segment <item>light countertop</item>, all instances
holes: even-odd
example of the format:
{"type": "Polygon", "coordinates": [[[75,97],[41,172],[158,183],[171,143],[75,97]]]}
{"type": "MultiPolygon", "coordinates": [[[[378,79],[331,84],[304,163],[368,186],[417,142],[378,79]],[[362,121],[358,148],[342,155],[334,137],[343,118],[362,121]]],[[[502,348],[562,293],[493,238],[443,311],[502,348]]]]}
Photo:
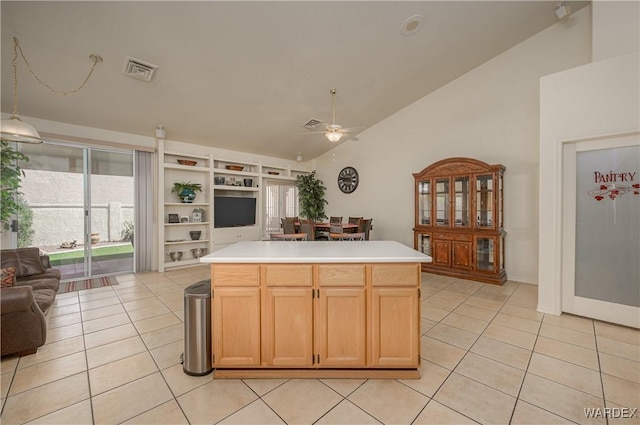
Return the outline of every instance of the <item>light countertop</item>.
{"type": "Polygon", "coordinates": [[[200,262],[207,263],[376,263],[399,262],[432,262],[431,257],[395,241],[309,241],[305,242],[295,241],[247,241],[238,242],[214,252],[200,258],[200,262]]]}

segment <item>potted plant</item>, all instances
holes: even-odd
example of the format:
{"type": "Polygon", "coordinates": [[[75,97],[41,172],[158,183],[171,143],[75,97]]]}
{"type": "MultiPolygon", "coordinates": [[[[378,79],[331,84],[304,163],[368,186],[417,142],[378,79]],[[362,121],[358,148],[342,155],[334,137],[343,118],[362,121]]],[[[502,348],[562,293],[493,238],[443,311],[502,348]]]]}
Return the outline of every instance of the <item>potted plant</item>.
{"type": "Polygon", "coordinates": [[[0,207],[1,223],[2,227],[0,230],[9,230],[11,219],[19,212],[20,208],[18,195],[20,195],[19,189],[24,173],[18,164],[18,161],[28,162],[28,157],[12,148],[8,141],[2,140],[0,147],[0,156],[1,160],[0,175],[1,197],[0,207]]]}
{"type": "Polygon", "coordinates": [[[195,200],[196,192],[202,192],[202,184],[189,182],[175,182],[171,190],[172,193],[176,193],[183,203],[191,203],[195,200]]]}
{"type": "Polygon", "coordinates": [[[134,225],[133,221],[125,220],[122,225],[123,227],[121,231],[121,236],[123,241],[130,241],[133,247],[134,243],[134,225]]]}
{"type": "Polygon", "coordinates": [[[298,193],[300,206],[300,215],[314,221],[320,221],[325,218],[327,218],[324,208],[328,202],[324,199],[326,188],[322,180],[316,179],[316,172],[315,170],[310,174],[297,176],[296,183],[298,189],[298,193]]]}

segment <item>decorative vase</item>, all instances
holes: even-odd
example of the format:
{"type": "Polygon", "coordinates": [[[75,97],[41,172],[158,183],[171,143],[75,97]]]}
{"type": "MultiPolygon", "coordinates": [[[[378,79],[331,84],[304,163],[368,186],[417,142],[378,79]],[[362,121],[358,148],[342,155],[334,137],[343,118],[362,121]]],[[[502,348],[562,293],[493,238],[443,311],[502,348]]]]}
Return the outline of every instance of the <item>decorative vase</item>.
{"type": "Polygon", "coordinates": [[[91,244],[97,244],[99,242],[100,238],[99,233],[92,233],[91,236],[91,244]]]}
{"type": "Polygon", "coordinates": [[[199,240],[201,235],[201,231],[190,231],[190,236],[192,240],[199,240]]]}
{"type": "Polygon", "coordinates": [[[195,199],[196,195],[195,191],[189,188],[185,188],[180,191],[178,195],[182,202],[185,203],[192,203],[195,199]]]}

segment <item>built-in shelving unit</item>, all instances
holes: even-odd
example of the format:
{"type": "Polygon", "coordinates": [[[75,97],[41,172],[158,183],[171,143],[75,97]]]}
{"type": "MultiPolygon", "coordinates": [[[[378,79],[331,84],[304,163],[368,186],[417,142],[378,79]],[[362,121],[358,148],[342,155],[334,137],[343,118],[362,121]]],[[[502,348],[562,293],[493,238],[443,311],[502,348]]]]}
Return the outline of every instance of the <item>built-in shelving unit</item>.
{"type": "Polygon", "coordinates": [[[298,175],[309,174],[309,170],[288,166],[263,164],[259,161],[250,161],[216,156],[212,154],[202,155],[165,150],[165,140],[159,140],[159,179],[161,186],[159,193],[159,212],[161,219],[158,226],[159,254],[158,271],[198,264],[199,260],[190,251],[195,248],[204,248],[206,254],[238,241],[260,240],[263,214],[262,191],[263,179],[276,180],[295,181],[298,175]],[[215,198],[221,197],[256,198],[256,213],[254,225],[215,228],[215,198]],[[198,193],[193,203],[183,203],[171,189],[177,181],[184,182],[189,181],[202,184],[203,191],[198,193]],[[202,211],[202,222],[193,222],[193,211],[196,207],[202,211]],[[178,261],[173,261],[168,254],[172,252],[183,252],[182,258],[178,261]],[[200,240],[191,240],[190,231],[201,231],[200,240]],[[180,165],[177,160],[187,160],[196,161],[195,165],[180,165]],[[177,214],[179,222],[173,223],[169,221],[169,214],[177,214]]]}
{"type": "Polygon", "coordinates": [[[236,227],[221,227],[213,229],[214,249],[219,249],[231,243],[247,240],[260,240],[260,232],[261,205],[260,200],[260,183],[261,163],[241,161],[223,158],[214,158],[214,215],[215,213],[215,196],[256,198],[255,225],[236,227]]]}
{"type": "Polygon", "coordinates": [[[159,268],[161,272],[171,268],[180,267],[199,263],[199,259],[191,250],[202,247],[205,255],[213,249],[211,234],[212,200],[211,190],[212,182],[212,157],[208,155],[187,154],[165,150],[161,140],[159,154],[161,161],[159,169],[159,181],[163,183],[159,195],[162,215],[159,225],[159,268]],[[198,192],[193,203],[180,202],[177,194],[171,192],[174,182],[190,182],[202,184],[202,192],[198,192]],[[180,260],[172,260],[170,256],[171,252],[183,252],[180,260]],[[178,160],[196,161],[196,165],[187,165],[179,164],[178,160]],[[200,237],[193,240],[191,233],[200,231],[200,237]],[[177,218],[178,222],[171,222],[170,215],[177,218]],[[193,212],[198,212],[200,215],[199,220],[193,212]]]}

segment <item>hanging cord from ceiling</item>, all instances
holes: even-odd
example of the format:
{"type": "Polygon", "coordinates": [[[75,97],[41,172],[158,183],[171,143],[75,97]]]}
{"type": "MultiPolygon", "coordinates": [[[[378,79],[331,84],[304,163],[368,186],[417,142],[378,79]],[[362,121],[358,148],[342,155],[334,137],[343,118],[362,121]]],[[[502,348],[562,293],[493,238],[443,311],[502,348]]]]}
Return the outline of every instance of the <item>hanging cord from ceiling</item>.
{"type": "MultiPolygon", "coordinates": [[[[31,67],[21,47],[17,38],[13,36],[14,46],[13,60],[14,68],[14,81],[17,81],[17,68],[16,64],[17,58],[17,52],[19,52],[28,70],[35,79],[53,93],[63,96],[72,95],[82,89],[90,78],[94,71],[98,63],[103,62],[103,58],[98,55],[90,53],[89,57],[93,63],[86,77],[77,88],[67,91],[60,91],[55,89],[40,79],[31,68],[31,67]]],[[[14,87],[14,94],[17,90],[17,83],[14,87]]],[[[13,105],[16,110],[18,105],[13,105]]],[[[17,99],[17,96],[13,97],[17,99]]]]}

